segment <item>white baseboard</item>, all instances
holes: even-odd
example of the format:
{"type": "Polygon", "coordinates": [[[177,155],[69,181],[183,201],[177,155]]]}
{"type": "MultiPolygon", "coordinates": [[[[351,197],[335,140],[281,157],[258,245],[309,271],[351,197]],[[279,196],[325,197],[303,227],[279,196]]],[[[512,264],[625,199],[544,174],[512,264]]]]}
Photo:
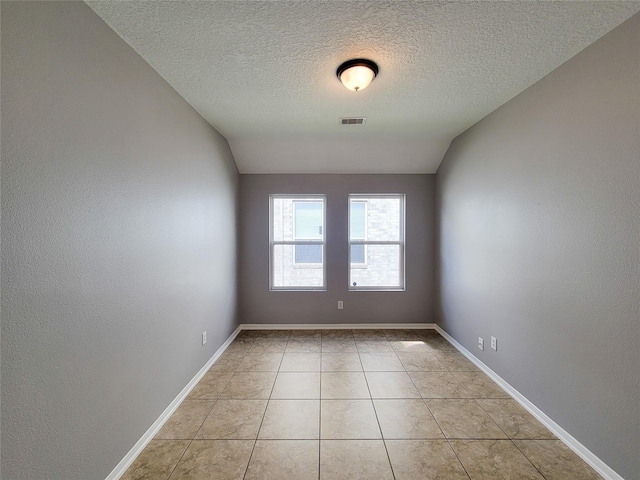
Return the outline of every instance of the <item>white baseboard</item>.
{"type": "Polygon", "coordinates": [[[435,329],[437,324],[431,323],[359,323],[355,324],[350,324],[241,324],[240,327],[243,330],[320,330],[359,329],[435,329]]]}
{"type": "Polygon", "coordinates": [[[200,380],[211,367],[216,360],[220,357],[232,342],[241,330],[240,325],[229,337],[200,370],[189,382],[145,433],[104,480],[118,480],[126,471],[136,458],[153,438],[200,380]]]}
{"type": "Polygon", "coordinates": [[[566,445],[579,456],[603,477],[607,480],[625,480],[604,462],[556,423],[519,392],[471,353],[439,326],[435,324],[435,330],[439,333],[450,343],[493,380],[504,390],[561,440],[566,445]]]}

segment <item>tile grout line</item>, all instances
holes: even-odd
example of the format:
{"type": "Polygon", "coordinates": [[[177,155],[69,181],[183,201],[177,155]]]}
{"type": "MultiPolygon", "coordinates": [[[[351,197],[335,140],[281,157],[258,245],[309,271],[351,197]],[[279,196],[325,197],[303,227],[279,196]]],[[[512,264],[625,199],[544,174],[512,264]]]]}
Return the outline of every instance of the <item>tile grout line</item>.
{"type": "Polygon", "coordinates": [[[510,440],[511,442],[515,447],[529,462],[542,477],[546,480],[547,478],[543,473],[529,458],[518,446],[513,440],[511,437],[510,440]]]}
{"type": "MultiPolygon", "coordinates": [[[[219,399],[219,394],[213,403],[211,409],[204,419],[200,426],[191,439],[189,439],[189,443],[176,463],[167,478],[167,480],[170,480],[178,466],[182,460],[188,449],[190,447],[201,428],[220,398],[219,399]]],[[[220,394],[224,390],[235,373],[238,369],[234,369],[222,388],[221,387],[220,394]]],[[[212,370],[210,369],[205,373],[208,373],[212,370]]],[[[201,400],[208,400],[206,399],[198,399],[201,400]]]]}
{"type": "MultiPolygon", "coordinates": [[[[243,480],[245,480],[255,449],[258,439],[260,431],[262,427],[273,391],[277,378],[280,366],[286,350],[286,346],[288,345],[289,337],[287,337],[287,341],[280,361],[274,382],[271,388],[265,409],[263,413],[262,417],[250,455],[245,470],[243,477],[243,480]]],[[[259,338],[260,334],[259,335],[255,338],[259,338]]]]}
{"type": "Polygon", "coordinates": [[[171,470],[170,474],[167,476],[167,480],[171,480],[170,479],[173,475],[173,474],[182,460],[186,452],[191,445],[193,441],[193,439],[191,439],[183,452],[179,459],[171,470]]]}
{"type": "Polygon", "coordinates": [[[449,439],[442,428],[442,427],[434,415],[421,391],[418,388],[413,379],[407,370],[407,375],[408,375],[412,383],[420,395],[421,398],[427,409],[436,423],[449,447],[453,453],[469,479],[471,478],[470,474],[467,472],[466,468],[460,459],[457,453],[453,448],[449,439]]]}
{"type": "Polygon", "coordinates": [[[376,416],[376,420],[379,428],[381,437],[387,458],[391,471],[393,479],[395,480],[396,478],[392,463],[391,462],[389,453],[386,444],[384,435],[382,430],[373,398],[370,389],[367,377],[364,371],[364,365],[362,364],[362,360],[360,356],[360,352],[358,352],[358,356],[360,360],[363,369],[363,373],[369,394],[371,398],[370,399],[372,406],[374,410],[374,415],[376,416]]]}

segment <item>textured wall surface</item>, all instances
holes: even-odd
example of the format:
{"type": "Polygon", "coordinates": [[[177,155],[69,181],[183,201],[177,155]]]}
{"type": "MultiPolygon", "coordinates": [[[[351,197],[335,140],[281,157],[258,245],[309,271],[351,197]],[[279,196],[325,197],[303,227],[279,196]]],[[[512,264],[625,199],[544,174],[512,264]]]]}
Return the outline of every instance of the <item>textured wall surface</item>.
{"type": "Polygon", "coordinates": [[[434,298],[434,197],[435,179],[433,175],[242,175],[240,192],[241,250],[240,285],[241,291],[241,322],[246,323],[376,323],[433,322],[434,298]],[[348,291],[348,197],[349,193],[406,193],[406,292],[376,292],[348,291]],[[327,291],[269,291],[269,194],[327,194],[326,235],[327,267],[327,291]],[[337,300],[344,300],[344,310],[337,310],[337,300]]]}
{"type": "Polygon", "coordinates": [[[236,206],[238,173],[225,140],[83,2],[2,2],[2,479],[94,480],[104,478],[115,466],[234,329],[236,304],[236,206]],[[200,335],[207,329],[209,341],[203,348],[200,335]]]}
{"type": "Polygon", "coordinates": [[[440,289],[439,325],[627,480],[640,479],[640,375],[639,277],[640,243],[640,15],[636,15],[454,140],[437,174],[440,289]],[[477,336],[498,338],[499,351],[476,349],[477,336]]]}
{"type": "Polygon", "coordinates": [[[639,1],[437,1],[409,0],[327,1],[261,1],[248,0],[191,2],[89,1],[90,6],[228,139],[241,173],[361,173],[434,173],[453,138],[640,10],[639,1]],[[346,60],[365,57],[378,62],[380,73],[368,89],[356,93],[346,90],[336,76],[336,68],[346,60]],[[366,116],[366,126],[341,127],[337,117],[366,116]]]}

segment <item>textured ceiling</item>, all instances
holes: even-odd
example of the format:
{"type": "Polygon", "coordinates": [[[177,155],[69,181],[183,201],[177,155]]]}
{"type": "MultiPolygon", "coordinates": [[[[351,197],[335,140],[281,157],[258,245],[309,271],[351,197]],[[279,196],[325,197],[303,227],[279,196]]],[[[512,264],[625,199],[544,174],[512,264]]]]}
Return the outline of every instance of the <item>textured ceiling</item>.
{"type": "Polygon", "coordinates": [[[492,2],[400,1],[233,1],[96,1],[86,2],[228,140],[241,173],[434,173],[453,138],[640,10],[640,2],[587,1],[569,2],[496,1],[492,2]],[[344,88],[334,74],[340,62],[356,57],[370,58],[379,64],[380,74],[365,91],[354,93],[344,88]],[[340,126],[337,119],[343,116],[367,116],[366,126],[340,126]]]}

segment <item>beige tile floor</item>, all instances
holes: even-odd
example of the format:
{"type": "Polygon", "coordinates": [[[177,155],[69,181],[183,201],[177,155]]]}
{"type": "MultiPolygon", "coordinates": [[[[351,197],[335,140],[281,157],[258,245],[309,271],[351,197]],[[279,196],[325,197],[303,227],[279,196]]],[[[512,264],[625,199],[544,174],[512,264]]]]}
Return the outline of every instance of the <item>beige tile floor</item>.
{"type": "Polygon", "coordinates": [[[323,331],[244,331],[238,336],[125,473],[122,479],[219,480],[316,480],[527,479],[596,479],[601,477],[439,335],[431,330],[327,330],[323,331]]]}

